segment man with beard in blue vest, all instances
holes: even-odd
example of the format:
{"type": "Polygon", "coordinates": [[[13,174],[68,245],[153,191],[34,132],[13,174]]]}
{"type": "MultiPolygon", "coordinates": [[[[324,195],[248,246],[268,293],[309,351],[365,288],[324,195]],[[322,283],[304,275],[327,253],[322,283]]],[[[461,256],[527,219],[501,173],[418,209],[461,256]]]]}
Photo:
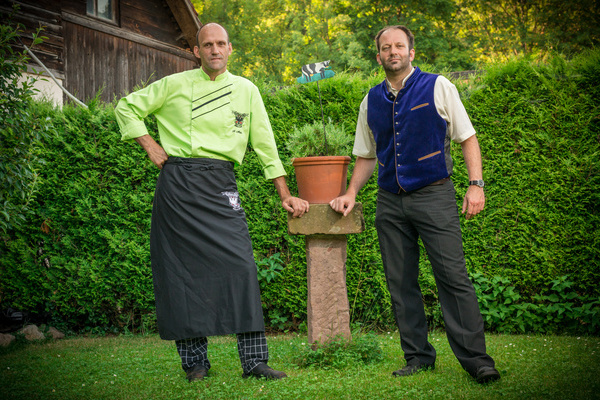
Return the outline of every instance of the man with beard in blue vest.
{"type": "Polygon", "coordinates": [[[419,236],[423,242],[433,269],[450,346],[461,365],[479,384],[501,379],[493,360],[486,352],[484,327],[475,292],[466,270],[454,184],[450,179],[453,167],[450,151],[451,140],[460,143],[469,177],[469,185],[461,210],[468,220],[482,211],[485,202],[481,155],[474,129],[454,85],[444,77],[423,72],[412,64],[415,55],[413,34],[407,27],[397,25],[384,28],[376,35],[377,59],[386,74],[386,80],[370,90],[360,106],[353,154],[357,156],[355,168],[346,194],[331,201],[330,205],[336,211],[347,216],[354,206],[357,193],[367,182],[378,164],[378,190],[376,224],[386,278],[406,363],[405,367],[393,372],[393,376],[406,376],[435,368],[436,351],[427,338],[427,325],[419,282],[419,236]]]}

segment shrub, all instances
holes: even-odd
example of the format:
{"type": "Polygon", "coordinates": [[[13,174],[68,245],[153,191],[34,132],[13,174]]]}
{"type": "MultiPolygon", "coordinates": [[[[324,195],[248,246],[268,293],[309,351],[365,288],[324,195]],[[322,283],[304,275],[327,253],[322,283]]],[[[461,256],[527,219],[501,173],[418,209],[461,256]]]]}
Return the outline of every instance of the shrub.
{"type": "Polygon", "coordinates": [[[39,191],[35,201],[35,213],[22,228],[13,230],[9,239],[5,241],[0,252],[2,305],[39,313],[51,313],[55,323],[76,331],[120,331],[125,328],[135,331],[140,326],[147,313],[154,310],[148,241],[153,187],[158,172],[137,147],[121,143],[112,108],[93,100],[88,109],[65,106],[63,110],[55,110],[41,104],[34,107],[40,118],[50,118],[58,134],[47,138],[43,149],[47,161],[44,169],[40,171],[39,191]]]}
{"type": "MultiPolygon", "coordinates": [[[[35,92],[33,78],[22,79],[22,75],[27,71],[27,58],[25,50],[17,51],[13,48],[18,45],[19,35],[23,30],[21,25],[12,25],[12,13],[0,26],[0,188],[0,235],[6,234],[8,230],[18,227],[26,221],[26,216],[30,210],[30,206],[39,184],[38,171],[44,163],[40,155],[39,144],[47,135],[51,127],[47,121],[33,114],[31,107],[32,99],[35,92]]],[[[42,38],[38,36],[39,32],[33,35],[33,46],[42,42],[42,38]]]]}
{"type": "Polygon", "coordinates": [[[600,332],[600,297],[577,293],[573,289],[573,283],[568,276],[562,276],[550,282],[549,286],[543,289],[542,292],[533,296],[533,302],[524,301],[515,286],[511,284],[509,279],[499,276],[488,278],[480,273],[475,273],[471,276],[477,293],[481,311],[487,329],[505,333],[523,333],[527,332],[548,333],[572,333],[583,332],[593,334],[600,332]]]}
{"type": "Polygon", "coordinates": [[[360,334],[354,336],[350,342],[342,337],[336,338],[325,344],[316,343],[312,346],[307,346],[298,350],[298,355],[295,360],[295,363],[302,368],[313,367],[325,369],[344,369],[359,364],[369,364],[378,362],[383,359],[383,353],[381,349],[378,337],[373,334],[360,334]]]}
{"type": "MultiPolygon", "coordinates": [[[[598,294],[600,247],[600,194],[597,189],[600,184],[600,160],[599,99],[589,84],[580,84],[580,75],[588,76],[585,82],[592,82],[593,68],[580,72],[587,63],[577,60],[570,63],[557,56],[551,62],[540,64],[521,59],[489,67],[486,74],[469,83],[470,89],[465,91],[465,105],[477,130],[482,150],[487,198],[484,214],[462,224],[466,255],[469,265],[489,276],[498,275],[516,283],[522,296],[529,300],[551,281],[563,275],[570,275],[577,292],[598,294]]],[[[462,158],[456,157],[455,180],[462,194],[467,178],[462,158]]],[[[595,52],[589,59],[597,59],[599,53],[595,52]]]]}
{"type": "Polygon", "coordinates": [[[298,127],[295,126],[287,141],[287,148],[290,152],[292,158],[317,156],[346,156],[351,154],[352,146],[354,140],[353,136],[345,132],[343,125],[333,123],[330,118],[324,127],[322,122],[318,121],[298,127]]]}
{"type": "MultiPolygon", "coordinates": [[[[489,330],[546,332],[555,331],[598,333],[600,282],[600,191],[600,100],[596,83],[600,81],[599,50],[568,62],[559,56],[542,65],[519,59],[506,64],[489,66],[487,73],[457,84],[475,126],[483,152],[487,202],[485,210],[474,219],[461,221],[467,265],[480,296],[482,312],[489,330]]],[[[139,146],[121,143],[111,106],[92,101],[88,110],[65,106],[62,112],[37,103],[28,107],[34,126],[49,118],[57,133],[49,136],[41,148],[47,163],[39,173],[37,195],[31,199],[24,224],[9,227],[0,243],[0,308],[50,314],[56,321],[75,331],[147,331],[154,326],[154,304],[149,257],[149,233],[152,198],[158,172],[139,146]]],[[[272,185],[265,181],[256,155],[250,147],[242,165],[236,167],[240,197],[246,213],[259,271],[265,320],[275,329],[302,329],[306,319],[306,258],[304,237],[287,234],[287,216],[272,185]]],[[[363,204],[366,232],[348,237],[347,260],[347,283],[352,325],[381,330],[395,325],[374,226],[377,185],[373,175],[356,199],[363,204]]],[[[296,85],[277,90],[259,83],[271,120],[292,193],[296,186],[286,142],[294,127],[308,124],[320,113],[317,88],[313,85],[296,85]]],[[[365,80],[343,73],[322,83],[325,114],[353,133],[359,105],[369,88],[382,81],[382,74],[365,80]]],[[[422,248],[420,281],[430,328],[443,327],[432,271],[422,248]]],[[[454,145],[455,181],[459,206],[467,187],[467,176],[459,147],[454,145]]],[[[155,131],[155,120],[147,119],[150,131],[155,131]]]]}

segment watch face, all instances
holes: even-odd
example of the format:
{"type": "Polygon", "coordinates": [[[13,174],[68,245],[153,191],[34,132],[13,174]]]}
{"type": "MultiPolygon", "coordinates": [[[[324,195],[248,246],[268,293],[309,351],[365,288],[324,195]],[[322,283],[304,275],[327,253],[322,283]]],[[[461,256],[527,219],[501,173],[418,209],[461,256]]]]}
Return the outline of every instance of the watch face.
{"type": "Polygon", "coordinates": [[[485,185],[483,180],[474,180],[469,182],[469,185],[475,185],[479,187],[483,188],[484,186],[485,185]]]}

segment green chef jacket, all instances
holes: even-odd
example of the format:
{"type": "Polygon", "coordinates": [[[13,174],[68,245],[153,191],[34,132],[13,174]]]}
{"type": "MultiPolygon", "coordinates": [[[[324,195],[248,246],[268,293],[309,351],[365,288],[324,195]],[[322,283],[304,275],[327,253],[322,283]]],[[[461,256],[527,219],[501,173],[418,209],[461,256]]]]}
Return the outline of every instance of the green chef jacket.
{"type": "Polygon", "coordinates": [[[279,157],[271,125],[258,88],[247,79],[225,72],[212,81],[203,70],[199,68],[165,77],[121,99],[115,109],[116,118],[122,132],[122,140],[129,141],[149,133],[143,121],[148,114],[154,114],[157,120],[160,143],[169,156],[210,158],[230,161],[241,164],[249,141],[263,167],[264,176],[268,179],[273,179],[286,174],[279,157]]]}

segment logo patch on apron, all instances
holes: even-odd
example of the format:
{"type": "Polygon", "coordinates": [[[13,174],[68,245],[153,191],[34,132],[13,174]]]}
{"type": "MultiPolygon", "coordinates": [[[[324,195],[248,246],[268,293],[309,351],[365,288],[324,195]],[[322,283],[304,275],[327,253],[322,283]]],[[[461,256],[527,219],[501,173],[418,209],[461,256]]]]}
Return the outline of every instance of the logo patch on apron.
{"type": "Polygon", "coordinates": [[[228,197],[229,203],[233,210],[237,211],[242,209],[240,202],[239,195],[238,191],[232,192],[227,191],[225,192],[221,192],[222,195],[228,197]]]}

